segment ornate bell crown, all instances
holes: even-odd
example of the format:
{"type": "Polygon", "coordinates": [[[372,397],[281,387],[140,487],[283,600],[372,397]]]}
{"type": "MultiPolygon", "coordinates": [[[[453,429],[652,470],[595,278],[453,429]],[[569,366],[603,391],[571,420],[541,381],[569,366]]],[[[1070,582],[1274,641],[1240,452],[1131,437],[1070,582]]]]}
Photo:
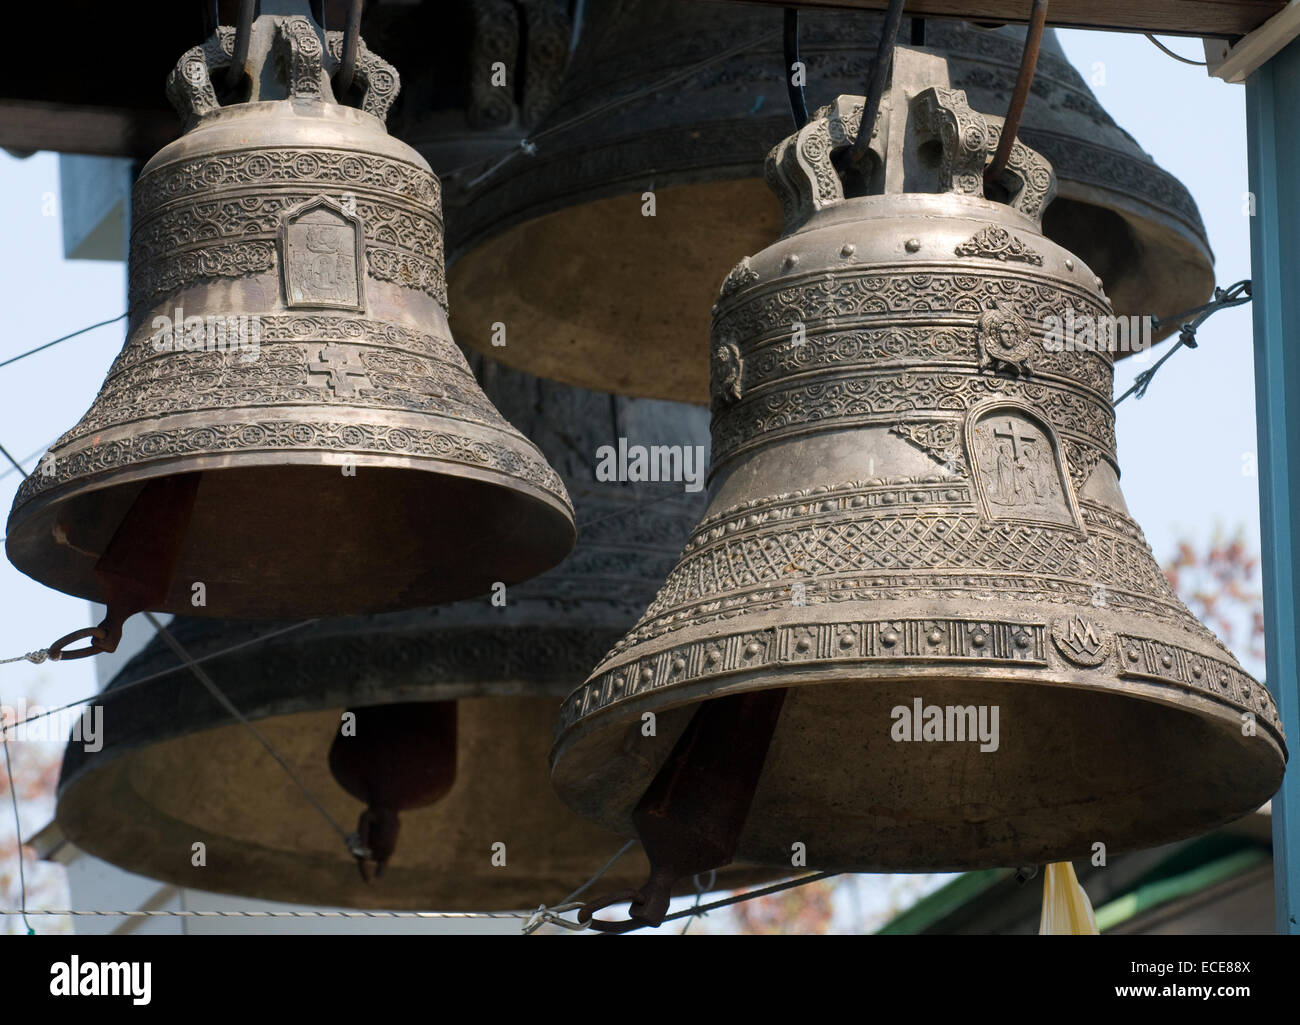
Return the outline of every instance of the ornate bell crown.
{"type": "Polygon", "coordinates": [[[1099,280],[1083,262],[1042,235],[1037,224],[1054,187],[1050,164],[1017,142],[1006,175],[986,186],[983,172],[1001,133],[1001,120],[970,110],[962,91],[932,87],[901,51],[858,184],[877,193],[847,197],[839,155],[856,135],[863,99],[843,96],[773,150],[766,167],[786,211],[786,235],[730,272],[714,310],[712,337],[712,456],[708,511],[643,619],[565,702],[552,752],[553,782],[575,810],[626,833],[680,756],[672,746],[720,698],[786,691],[734,856],[754,863],[788,865],[792,843],[806,844],[808,866],[865,871],[959,870],[1084,857],[1098,841],[1115,851],[1159,844],[1206,830],[1256,808],[1277,788],[1286,756],[1274,701],[1175,597],[1123,502],[1115,450],[1111,353],[1049,346],[1048,318],[1112,316],[1099,280]],[[931,708],[1000,714],[1001,735],[990,743],[902,743],[900,717],[931,708]],[[639,733],[646,712],[657,715],[657,737],[639,733]]]}
{"type": "Polygon", "coordinates": [[[14,565],[52,587],[114,605],[105,570],[129,582],[120,606],[195,614],[260,618],[347,614],[413,607],[485,593],[497,582],[518,583],[556,564],[574,544],[573,513],[563,484],[535,447],[504,420],[480,390],[447,325],[440,185],[421,156],[385,132],[382,119],[398,88],[397,73],[360,43],[354,79],[359,85],[359,109],[335,102],[329,76],[338,64],[342,39],[303,16],[263,15],[252,26],[247,65],[249,100],[221,105],[214,80],[232,81],[233,31],[225,28],[180,59],[167,92],[189,123],[186,133],[150,159],[135,186],[130,265],[131,316],[128,338],[89,413],[52,447],[43,469],[23,483],[10,516],[7,549],[14,565]],[[173,572],[148,574],[130,554],[157,533],[159,481],[182,481],[193,510],[173,572]],[[204,584],[206,605],[191,600],[197,583],[204,584]]]}

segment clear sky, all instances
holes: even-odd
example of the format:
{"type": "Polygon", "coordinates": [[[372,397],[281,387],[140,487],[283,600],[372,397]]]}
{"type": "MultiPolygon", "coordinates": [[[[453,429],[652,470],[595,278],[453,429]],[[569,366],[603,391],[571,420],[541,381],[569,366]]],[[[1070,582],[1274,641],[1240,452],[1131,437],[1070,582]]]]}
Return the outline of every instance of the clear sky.
{"type": "MultiPolygon", "coordinates": [[[[1124,495],[1161,561],[1171,555],[1177,537],[1208,538],[1217,523],[1230,530],[1243,524],[1250,544],[1258,546],[1257,478],[1242,473],[1256,449],[1250,311],[1247,307],[1219,314],[1202,329],[1200,350],[1179,353],[1163,370],[1144,399],[1120,406],[1119,443],[1124,495]]],[[[1225,285],[1250,275],[1248,221],[1242,210],[1247,183],[1243,88],[1208,78],[1204,70],[1176,63],[1139,35],[1062,31],[1061,39],[1068,56],[1091,82],[1100,102],[1166,170],[1183,179],[1200,207],[1216,257],[1218,281],[1225,285]]],[[[0,220],[7,244],[0,248],[0,307],[4,312],[0,359],[85,325],[114,316],[124,310],[124,268],[121,264],[63,260],[56,156],[42,153],[22,161],[0,153],[0,220]]],[[[107,327],[0,370],[0,442],[19,459],[33,457],[85,412],[122,341],[121,324],[107,327]]],[[[0,559],[0,659],[44,646],[56,637],[89,621],[88,605],[34,583],[0,559]]],[[[0,702],[31,691],[43,679],[42,698],[70,699],[94,690],[91,660],[35,667],[25,663],[0,667],[0,702]]],[[[0,506],[7,511],[17,482],[16,473],[0,477],[0,506]]],[[[1138,368],[1129,360],[1119,368],[1117,386],[1125,389],[1138,368]]],[[[1171,39],[1171,46],[1201,60],[1199,43],[1171,39]]]]}

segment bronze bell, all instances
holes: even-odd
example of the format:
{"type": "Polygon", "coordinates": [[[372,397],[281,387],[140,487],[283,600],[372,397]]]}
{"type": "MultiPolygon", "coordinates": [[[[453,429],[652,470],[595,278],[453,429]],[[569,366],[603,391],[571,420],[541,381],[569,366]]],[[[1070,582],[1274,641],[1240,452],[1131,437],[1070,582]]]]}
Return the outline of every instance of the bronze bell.
{"type": "MultiPolygon", "coordinates": [[[[559,801],[548,781],[546,752],[561,699],[641,613],[703,508],[703,496],[678,484],[598,483],[591,478],[595,449],[624,435],[631,441],[707,444],[706,410],[579,391],[488,364],[482,378],[486,392],[510,419],[536,439],[571,488],[583,527],[581,540],[566,562],[534,581],[506,589],[504,608],[486,598],[401,613],[323,621],[229,651],[290,624],[182,619],[169,629],[281,754],[344,830],[357,829],[370,852],[363,869],[372,876],[389,854],[383,874],[367,886],[348,849],[253,737],[227,714],[156,639],[119,673],[102,696],[105,747],[91,754],[74,742],[65,753],[56,818],[76,846],[135,873],[202,889],[276,900],[354,907],[457,911],[531,908],[560,901],[599,870],[622,846],[623,839],[576,816],[559,801]],[[193,867],[191,844],[206,843],[207,867],[193,867]],[[356,712],[355,736],[343,737],[342,716],[356,712]],[[504,865],[493,864],[493,843],[504,843],[504,865]]],[[[616,863],[603,884],[630,887],[648,871],[644,857],[634,849],[616,863]]],[[[719,887],[754,881],[755,870],[718,874],[719,887]]]]}
{"type": "Polygon", "coordinates": [[[571,808],[609,828],[642,836],[657,870],[632,907],[633,923],[662,916],[664,880],[734,858],[783,866],[801,849],[810,868],[858,871],[952,871],[1053,862],[1158,845],[1203,832],[1258,808],[1280,784],[1286,756],[1281,724],[1271,695],[1175,597],[1126,507],[1118,484],[1110,354],[1055,330],[1067,317],[1101,326],[1114,313],[1090,267],[1041,233],[1039,219],[1055,185],[1050,164],[1019,141],[998,184],[1008,201],[986,199],[984,176],[1003,122],[970,109],[963,91],[924,87],[926,57],[900,49],[866,164],[872,194],[846,199],[838,166],[859,133],[863,98],[843,96],[771,152],[766,171],[788,215],[782,239],[739,263],[723,283],[712,323],[712,451],[708,508],[672,573],[640,621],[564,704],[552,757],[554,785],[571,808]],[[657,717],[657,736],[643,736],[644,716],[657,717]]]}
{"type": "Polygon", "coordinates": [[[253,22],[247,64],[233,69],[234,29],[222,28],[203,46],[184,54],[168,81],[168,94],[188,121],[188,130],[146,164],[133,190],[129,337],[88,414],[56,443],[18,493],[8,523],[7,553],[17,568],[52,587],[110,605],[108,628],[139,609],[252,618],[333,615],[407,608],[485,593],[497,582],[518,583],[555,565],[574,544],[573,513],[560,478],[484,396],[452,338],[447,322],[439,183],[417,152],[384,132],[384,117],[398,90],[397,73],[360,43],[352,93],[360,107],[335,102],[330,77],[340,66],[341,33],[323,34],[307,16],[264,16],[253,22]]]}
{"type": "MultiPolygon", "coordinates": [[[[697,349],[718,284],[738,259],[771,243],[780,234],[781,210],[761,181],[763,156],[790,128],[779,12],[680,0],[607,0],[588,5],[577,50],[550,114],[530,132],[537,152],[490,160],[448,181],[450,278],[453,324],[460,342],[542,376],[619,393],[705,403],[709,392],[697,349]],[[494,323],[506,324],[510,340],[505,349],[491,349],[494,323]],[[654,191],[655,216],[642,214],[646,191],[654,191]]],[[[1180,182],[1164,171],[1109,117],[1048,32],[1020,135],[1056,165],[1061,194],[1043,219],[1047,236],[1073,250],[1104,279],[1118,314],[1168,316],[1205,302],[1213,288],[1212,257],[1195,203],[1180,182]]],[[[964,89],[977,109],[1006,111],[1023,53],[1023,29],[984,30],[962,22],[927,20],[926,50],[948,58],[940,85],[964,89]]],[[[800,55],[807,67],[809,107],[860,88],[869,76],[880,21],[878,13],[801,12],[800,55]]]]}

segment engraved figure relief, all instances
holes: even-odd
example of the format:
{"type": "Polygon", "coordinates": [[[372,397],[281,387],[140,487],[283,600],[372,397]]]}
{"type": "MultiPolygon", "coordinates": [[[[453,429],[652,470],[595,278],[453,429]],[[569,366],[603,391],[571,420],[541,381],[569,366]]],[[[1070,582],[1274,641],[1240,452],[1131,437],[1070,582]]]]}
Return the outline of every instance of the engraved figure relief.
{"type": "Polygon", "coordinates": [[[1007,368],[1021,375],[1029,375],[1028,361],[1034,350],[1030,329],[1024,320],[1004,303],[995,310],[990,310],[981,315],[977,325],[977,335],[981,359],[980,368],[996,371],[1007,368]]]}
{"type": "Polygon", "coordinates": [[[1025,408],[1010,403],[993,406],[972,414],[967,422],[967,449],[986,515],[991,519],[1009,518],[1083,527],[1054,431],[1025,408]]]}
{"type": "Polygon", "coordinates": [[[731,343],[723,343],[714,348],[711,380],[713,396],[717,405],[725,405],[739,400],[742,396],[743,360],[736,345],[731,343]]]}
{"type": "Polygon", "coordinates": [[[286,305],[290,307],[325,307],[362,310],[361,273],[362,232],[360,220],[333,200],[321,196],[286,216],[281,229],[281,243],[286,305]]]}

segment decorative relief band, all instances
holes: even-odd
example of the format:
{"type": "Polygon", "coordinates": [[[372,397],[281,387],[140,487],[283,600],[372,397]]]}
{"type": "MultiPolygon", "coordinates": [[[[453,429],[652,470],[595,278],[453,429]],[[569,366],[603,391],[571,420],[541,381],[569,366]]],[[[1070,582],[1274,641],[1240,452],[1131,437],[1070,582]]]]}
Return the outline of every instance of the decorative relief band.
{"type": "Polygon", "coordinates": [[[1080,316],[1107,316],[1111,311],[1096,294],[1081,286],[1076,289],[1058,279],[1038,278],[1027,270],[985,269],[969,274],[921,270],[915,265],[873,265],[869,268],[844,267],[831,276],[824,273],[788,274],[772,281],[738,289],[715,306],[714,336],[747,339],[772,333],[789,332],[795,320],[811,327],[822,322],[842,329],[846,320],[863,320],[862,327],[870,327],[870,317],[889,318],[885,326],[897,326],[899,315],[957,315],[970,318],[971,328],[982,313],[1007,305],[1030,324],[1042,324],[1049,315],[1059,317],[1070,307],[1080,316]]]}
{"type": "MultiPolygon", "coordinates": [[[[129,303],[133,310],[144,309],[164,301],[171,295],[206,280],[222,277],[241,277],[270,270],[276,266],[274,243],[257,241],[207,246],[149,262],[132,262],[129,303]]],[[[365,251],[367,273],[377,280],[391,282],[429,294],[445,311],[448,307],[446,282],[440,250],[429,260],[404,252],[367,244],[365,251]]]]}
{"type": "MultiPolygon", "coordinates": [[[[789,323],[777,333],[744,339],[743,371],[736,386],[742,393],[752,392],[768,384],[788,380],[792,374],[809,375],[819,372],[841,373],[858,365],[870,369],[921,365],[940,362],[973,371],[980,369],[979,326],[951,325],[902,326],[806,325],[797,345],[789,323]]],[[[1095,394],[1099,401],[1109,402],[1113,393],[1113,365],[1109,352],[1049,351],[1042,346],[1042,329],[1035,332],[1027,376],[1071,382],[1095,394]]],[[[739,346],[729,334],[719,347],[732,346],[739,361],[739,346]]]]}
{"type": "Polygon", "coordinates": [[[567,496],[560,478],[546,462],[524,455],[516,448],[439,431],[348,422],[313,422],[265,419],[197,427],[177,427],[140,433],[109,442],[67,452],[57,450],[53,474],[35,473],[24,480],[14,504],[18,506],[49,490],[71,481],[81,483],[103,472],[180,456],[261,451],[360,452],[434,459],[471,465],[524,479],[567,503],[567,496]]]}
{"type": "MultiPolygon", "coordinates": [[[[132,231],[132,260],[150,262],[189,247],[223,242],[277,239],[284,217],[299,206],[323,197],[322,191],[277,189],[270,193],[253,196],[227,194],[220,198],[195,199],[181,204],[172,204],[147,219],[138,220],[132,231]]],[[[427,212],[362,195],[355,195],[355,214],[361,219],[368,242],[415,253],[441,252],[443,234],[441,221],[427,212]]],[[[338,195],[324,197],[338,201],[338,195]]]]}
{"type": "Polygon", "coordinates": [[[561,711],[559,730],[615,702],[645,692],[736,672],[813,664],[911,660],[990,664],[1001,663],[1046,667],[1046,625],[957,619],[915,619],[896,621],[849,621],[772,627],[751,632],[735,633],[671,648],[635,663],[608,670],[568,697],[561,711]]]}
{"type": "MultiPolygon", "coordinates": [[[[697,528],[678,563],[642,619],[619,646],[619,651],[688,625],[790,606],[794,583],[807,588],[807,603],[896,600],[995,593],[1091,605],[1102,588],[1108,605],[1177,623],[1217,646],[1218,642],[1181,607],[1135,523],[1120,514],[1092,503],[1056,505],[1033,517],[992,520],[978,509],[970,478],[937,474],[919,478],[884,478],[812,489],[748,502],[708,517],[697,528]]],[[[1047,503],[1052,496],[1040,486],[1037,493],[1047,503]]],[[[1005,408],[996,404],[985,408],[991,414],[1005,408]]],[[[1003,427],[1001,420],[993,420],[989,430],[1003,427]]],[[[991,476],[980,487],[998,484],[991,476]]]]}
{"type": "MultiPolygon", "coordinates": [[[[119,425],[198,410],[270,407],[287,404],[344,405],[355,408],[387,409],[451,417],[490,428],[508,429],[505,421],[485,397],[457,351],[453,357],[442,359],[387,348],[370,339],[339,331],[322,333],[316,338],[295,335],[290,342],[263,339],[255,359],[245,360],[247,353],[211,351],[154,353],[147,338],[127,349],[138,358],[115,363],[92,409],[56,444],[60,448],[86,436],[119,425]],[[340,334],[351,344],[339,344],[340,334]]],[[[282,315],[275,326],[281,327],[295,319],[282,315]]],[[[309,318],[308,324],[330,318],[309,318]]]]}
{"type": "Polygon", "coordinates": [[[158,258],[146,264],[132,260],[129,293],[129,305],[133,311],[147,307],[200,281],[216,278],[236,278],[269,271],[275,266],[275,244],[269,240],[209,245],[199,249],[158,258]]]}
{"type": "MultiPolygon", "coordinates": [[[[926,572],[952,575],[947,587],[960,587],[964,576],[975,573],[1015,573],[1071,581],[1090,595],[1095,586],[1168,598],[1156,580],[1158,572],[1146,551],[1120,538],[1107,538],[1108,559],[1089,551],[1091,540],[1070,527],[1024,522],[988,523],[978,512],[953,509],[880,515],[855,522],[842,517],[766,530],[751,529],[703,544],[696,539],[646,612],[642,626],[648,629],[684,606],[721,598],[740,600],[748,590],[808,580],[824,581],[828,587],[851,574],[926,572]]],[[[893,576],[886,582],[895,587],[904,583],[893,576]]]]}
{"type": "MultiPolygon", "coordinates": [[[[472,375],[464,354],[451,339],[385,320],[320,312],[297,311],[285,314],[257,314],[261,330],[260,344],[262,348],[281,342],[313,342],[346,341],[355,345],[373,346],[430,358],[468,377],[472,375]]],[[[132,336],[109,370],[107,379],[110,383],[114,376],[146,362],[175,359],[176,352],[154,350],[148,330],[149,322],[145,321],[132,336]]],[[[189,360],[207,360],[216,365],[224,365],[225,361],[234,358],[220,353],[193,352],[188,354],[189,360]]],[[[250,315],[242,311],[231,315],[238,317],[250,315]]]]}
{"type": "Polygon", "coordinates": [[[771,443],[774,439],[815,430],[832,430],[873,425],[894,426],[903,417],[963,413],[982,401],[996,397],[1023,401],[1033,405],[1064,435],[1074,434],[1105,447],[1102,452],[1114,459],[1114,412],[1110,404],[1075,388],[1027,379],[994,377],[953,366],[950,370],[929,369],[900,373],[884,370],[809,382],[797,379],[788,387],[756,395],[747,393],[741,401],[713,410],[713,469],[745,452],[771,443]]]}
{"type": "Polygon", "coordinates": [[[180,160],[154,168],[141,176],[133,188],[133,206],[140,224],[170,201],[189,198],[210,199],[216,189],[229,190],[244,186],[260,189],[275,188],[326,189],[357,192],[368,190],[405,199],[420,207],[420,212],[441,222],[442,197],[438,178],[424,168],[392,158],[349,149],[260,147],[180,160]]]}
{"type": "Polygon", "coordinates": [[[1186,648],[1150,639],[1121,634],[1115,637],[1120,677],[1179,683],[1232,703],[1255,714],[1280,731],[1281,723],[1275,704],[1267,689],[1233,665],[1207,657],[1186,648]]]}
{"type": "Polygon", "coordinates": [[[366,263],[369,274],[378,280],[391,282],[424,292],[434,298],[444,309],[448,309],[447,287],[441,250],[427,259],[409,253],[366,245],[366,263]]]}
{"type": "MultiPolygon", "coordinates": [[[[1038,623],[930,619],[897,621],[875,620],[781,626],[727,635],[670,648],[652,656],[604,671],[567,697],[560,711],[557,737],[579,721],[634,695],[733,673],[813,665],[934,662],[1017,665],[1037,669],[1049,668],[1046,625],[1038,623]]],[[[1111,675],[1103,669],[1118,656],[1120,677],[1135,677],[1190,686],[1238,710],[1252,712],[1280,733],[1281,724],[1275,704],[1266,689],[1232,666],[1182,648],[1147,639],[1121,635],[1116,638],[1117,652],[1106,648],[1102,660],[1091,663],[1100,684],[1111,675]]]]}

